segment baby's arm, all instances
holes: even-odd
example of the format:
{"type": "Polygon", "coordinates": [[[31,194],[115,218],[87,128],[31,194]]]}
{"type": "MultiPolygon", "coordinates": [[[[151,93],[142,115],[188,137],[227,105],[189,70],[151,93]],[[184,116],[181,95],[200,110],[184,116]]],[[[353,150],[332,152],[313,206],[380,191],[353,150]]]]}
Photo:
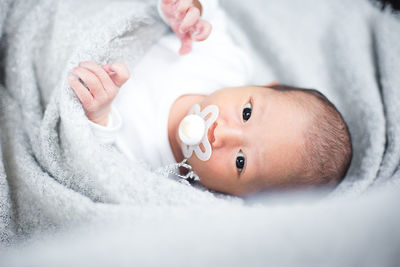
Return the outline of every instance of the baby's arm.
{"type": "Polygon", "coordinates": [[[95,123],[103,126],[107,126],[109,115],[111,108],[111,104],[118,92],[120,88],[130,77],[130,73],[127,67],[120,63],[109,64],[101,66],[92,62],[87,61],[80,64],[72,70],[72,74],[69,78],[69,83],[71,87],[75,92],[78,97],[89,120],[95,123]],[[87,88],[81,83],[83,82],[87,87],[87,88]]]}
{"type": "Polygon", "coordinates": [[[181,47],[179,52],[181,55],[189,53],[192,50],[192,41],[202,41],[207,39],[211,32],[212,27],[210,23],[201,18],[202,6],[198,0],[160,0],[160,8],[164,19],[167,21],[171,28],[180,39],[181,41],[181,47]]]}

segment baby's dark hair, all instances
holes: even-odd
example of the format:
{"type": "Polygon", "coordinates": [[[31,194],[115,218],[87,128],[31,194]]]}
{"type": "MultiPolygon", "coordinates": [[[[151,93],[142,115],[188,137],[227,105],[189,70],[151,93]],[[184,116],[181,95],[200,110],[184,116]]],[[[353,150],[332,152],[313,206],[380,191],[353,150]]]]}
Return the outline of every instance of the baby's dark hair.
{"type": "Polygon", "coordinates": [[[268,86],[268,87],[280,92],[293,95],[299,104],[311,115],[311,126],[306,130],[305,135],[303,162],[303,167],[300,176],[301,184],[312,185],[325,185],[329,186],[339,184],[343,179],[350,165],[352,157],[352,147],[351,138],[348,127],[341,114],[333,104],[320,92],[314,89],[297,88],[285,85],[268,86]]]}

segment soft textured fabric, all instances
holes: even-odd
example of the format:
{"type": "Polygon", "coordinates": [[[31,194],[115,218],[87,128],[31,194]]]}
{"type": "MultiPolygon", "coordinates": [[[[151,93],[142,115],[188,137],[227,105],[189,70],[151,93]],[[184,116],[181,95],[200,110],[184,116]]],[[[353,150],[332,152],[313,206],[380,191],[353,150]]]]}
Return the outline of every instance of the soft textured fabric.
{"type": "Polygon", "coordinates": [[[209,265],[222,266],[393,266],[399,262],[400,218],[398,207],[400,200],[400,122],[399,102],[400,36],[398,15],[380,11],[367,1],[359,0],[224,1],[222,6],[237,26],[229,30],[235,40],[254,57],[255,85],[275,80],[298,86],[319,88],[335,103],[348,122],[353,139],[354,157],[346,178],[333,192],[313,201],[304,196],[297,199],[282,193],[265,195],[266,199],[241,199],[217,194],[166,178],[164,174],[152,172],[143,164],[132,162],[115,148],[97,142],[79,102],[67,82],[68,71],[82,60],[92,60],[101,64],[114,61],[137,62],[145,53],[168,29],[157,17],[155,4],[150,1],[129,0],[101,1],[14,0],[0,2],[2,34],[0,104],[0,145],[0,226],[2,245],[11,245],[13,250],[0,256],[0,266],[57,266],[68,265],[99,266],[107,264],[117,266],[205,266],[209,265]]]}
{"type": "Polygon", "coordinates": [[[130,161],[113,147],[99,143],[94,137],[80,103],[68,85],[67,78],[72,67],[85,60],[91,60],[101,63],[110,61],[137,62],[149,47],[169,29],[159,20],[154,3],[147,1],[45,1],[14,1],[10,7],[5,26],[6,55],[4,60],[5,84],[1,91],[1,121],[2,179],[4,200],[1,211],[2,225],[11,231],[3,238],[5,242],[19,235],[24,236],[46,229],[65,227],[77,223],[90,221],[99,216],[105,216],[107,209],[113,210],[116,203],[143,205],[188,205],[182,198],[213,203],[217,201],[209,192],[203,192],[152,173],[147,166],[130,161]]]}
{"type": "Polygon", "coordinates": [[[122,87],[113,104],[114,110],[109,117],[115,122],[121,121],[121,125],[113,123],[105,127],[90,123],[93,129],[101,142],[110,144],[111,140],[115,140],[114,144],[130,158],[141,160],[154,169],[175,163],[168,139],[168,120],[169,112],[173,102],[180,96],[186,94],[209,94],[218,89],[228,87],[248,85],[251,81],[252,68],[250,57],[232,39],[228,34],[226,14],[218,5],[218,1],[211,1],[211,5],[206,2],[203,4],[204,10],[204,19],[210,22],[213,27],[212,33],[206,41],[194,43],[192,52],[184,56],[179,55],[180,40],[171,32],[165,35],[148,50],[139,63],[135,65],[127,63],[133,76],[122,87]]]}

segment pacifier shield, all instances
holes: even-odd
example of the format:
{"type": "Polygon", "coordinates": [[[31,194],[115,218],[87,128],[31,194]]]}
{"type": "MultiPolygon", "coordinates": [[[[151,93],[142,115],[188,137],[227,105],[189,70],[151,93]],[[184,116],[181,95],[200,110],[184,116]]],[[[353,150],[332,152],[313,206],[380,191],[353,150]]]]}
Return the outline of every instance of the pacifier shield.
{"type": "Polygon", "coordinates": [[[210,142],[209,142],[207,133],[210,127],[216,120],[218,116],[219,112],[217,105],[212,105],[206,106],[201,112],[199,104],[195,104],[190,110],[185,118],[181,122],[178,130],[179,136],[182,142],[182,151],[185,158],[189,159],[194,151],[198,158],[203,161],[207,161],[211,156],[212,152],[212,148],[210,142]],[[200,148],[200,144],[202,144],[205,151],[200,148]]]}

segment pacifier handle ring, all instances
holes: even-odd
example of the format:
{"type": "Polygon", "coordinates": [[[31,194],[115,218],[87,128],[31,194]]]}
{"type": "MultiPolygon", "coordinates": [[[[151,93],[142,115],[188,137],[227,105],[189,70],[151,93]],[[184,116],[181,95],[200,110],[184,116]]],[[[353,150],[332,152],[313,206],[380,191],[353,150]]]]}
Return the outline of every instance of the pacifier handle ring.
{"type": "Polygon", "coordinates": [[[199,176],[194,172],[191,165],[187,163],[186,163],[188,159],[186,158],[181,162],[177,164],[178,168],[181,167],[187,168],[188,172],[186,175],[181,175],[178,170],[178,172],[176,175],[180,178],[184,179],[190,183],[192,183],[196,180],[199,180],[199,176]]]}

